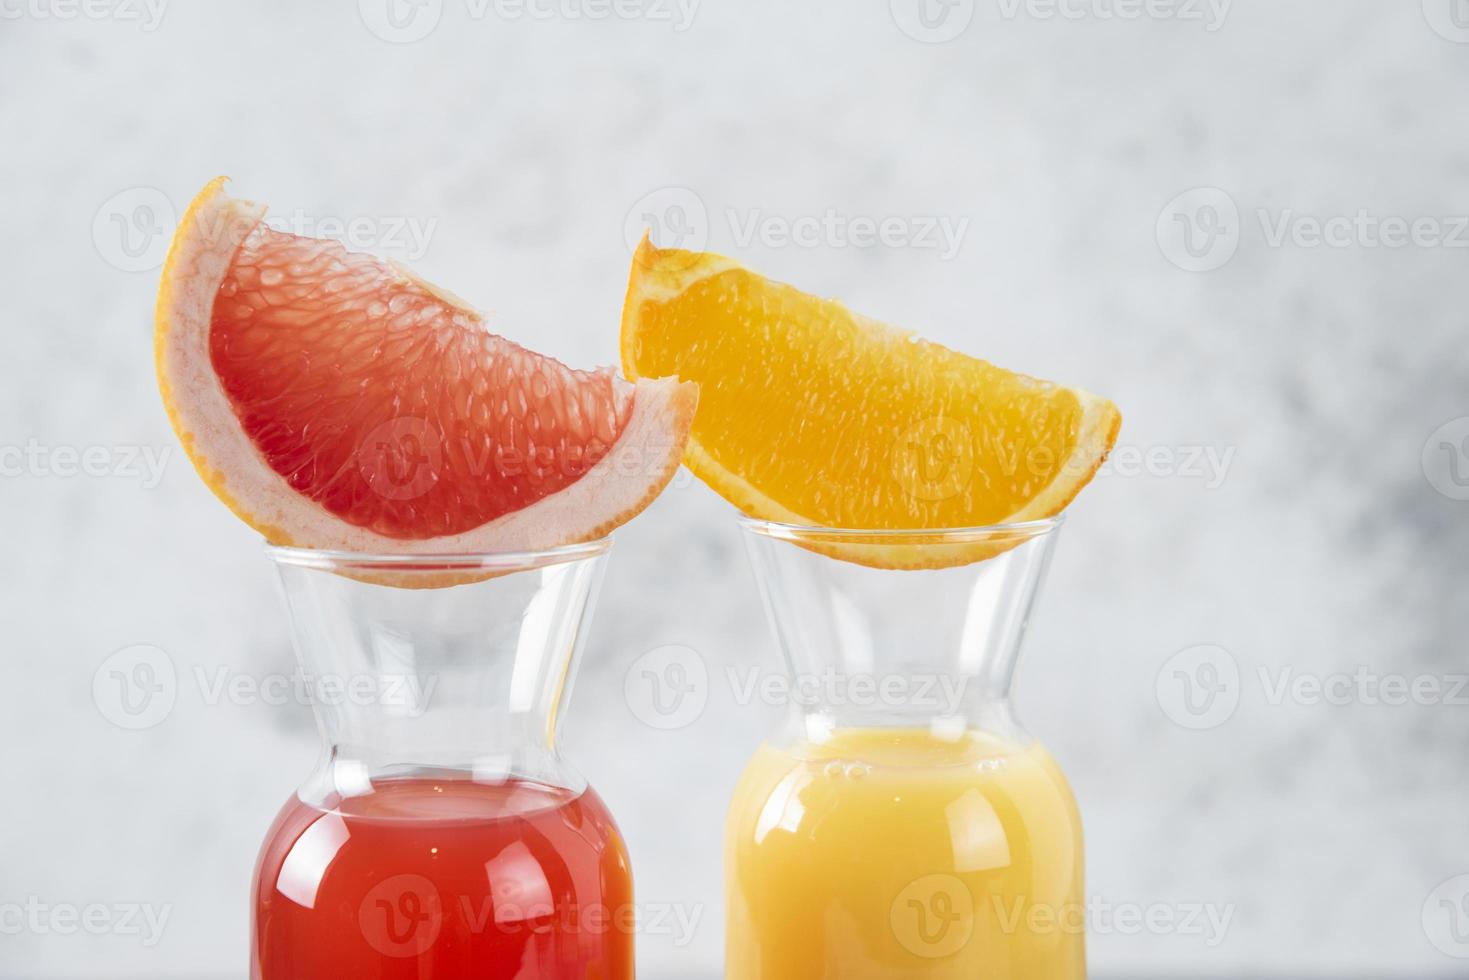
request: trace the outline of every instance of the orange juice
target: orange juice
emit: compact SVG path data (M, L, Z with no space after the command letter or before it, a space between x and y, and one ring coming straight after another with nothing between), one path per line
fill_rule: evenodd
M1085 977L1082 835L1075 801L1060 769L1039 744L1018 745L975 730L947 739L923 729L851 728L783 750L764 745L749 764L736 790L727 823L726 856L727 904L726 980L961 980L1078 980Z

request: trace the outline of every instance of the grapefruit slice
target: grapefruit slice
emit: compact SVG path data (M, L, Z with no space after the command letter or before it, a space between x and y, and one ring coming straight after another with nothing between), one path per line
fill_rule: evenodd
M542 549L599 537L639 513L676 472L696 402L697 386L671 381L630 384L605 371L576 371L491 333L478 313L398 266L333 242L278 233L262 223L264 206L230 198L220 177L202 189L179 224L164 270L156 310L155 356L162 397L175 430L197 470L216 495L273 544L357 552L440 555Z
M654 247L645 236L634 260L623 315L621 346L624 371L631 380L676 376L699 383L702 395L684 459L693 472L745 513L765 520L842 529L918 531L1020 523L1056 516L1090 480L1115 442L1121 418L1113 403L1088 392L1027 377L959 353L756 274L728 257ZM887 568L952 565L985 558L1020 541L979 534L949 548L921 547L913 536L834 537L816 550Z

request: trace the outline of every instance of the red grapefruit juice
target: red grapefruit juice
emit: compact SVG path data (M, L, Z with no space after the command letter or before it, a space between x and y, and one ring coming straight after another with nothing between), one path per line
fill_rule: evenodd
M457 779L406 778L376 782L370 794L336 800L324 809L294 798L281 810L260 853L254 888L255 926L252 938L252 980L469 980L620 980L633 977L633 904L630 868L623 841L604 804L590 788L577 792L519 779L490 784Z

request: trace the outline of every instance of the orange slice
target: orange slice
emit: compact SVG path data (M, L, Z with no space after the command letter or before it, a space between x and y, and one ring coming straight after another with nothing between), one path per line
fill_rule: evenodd
M491 333L479 313L393 264L328 242L276 232L263 224L264 206L229 198L219 177L198 195L179 224L162 277L157 304L155 351L161 393L175 430L202 478L221 499L272 543L358 552L437 554L537 550L598 537L634 516L656 496L678 467L696 400L696 386L670 381L629 384L606 371L576 371Z
M676 376L700 383L701 398L684 461L705 482L747 514L768 520L836 528L932 530L1022 522L1054 516L1089 482L1115 441L1121 417L1112 403L1087 392L1027 377L961 354L758 275L726 257L655 248L645 237L634 260L623 316L621 343L624 372L632 379ZM937 559L919 549L887 548L871 537L851 558L878 565L923 565ZM995 551L982 542L947 550L942 565L974 560Z

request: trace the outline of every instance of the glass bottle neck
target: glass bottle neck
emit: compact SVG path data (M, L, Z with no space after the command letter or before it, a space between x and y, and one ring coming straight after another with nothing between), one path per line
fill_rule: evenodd
M1010 694L1024 630L1050 555L1056 522L954 532L910 532L914 541L900 541L903 532L845 532L747 522L747 539L758 582L777 641L790 673L793 709L783 736L815 742L840 729L924 728L945 739L976 729L1015 739L1025 736L1011 714ZM881 568L829 557L835 535L904 546L914 568ZM968 564L944 565L942 554L956 551L948 536L991 537L990 557ZM935 548L931 562L923 558L927 547Z
M579 552L434 560L423 567L384 566L376 559L275 550L301 668L316 690L313 706L324 743L323 762L301 790L302 799L319 800L372 793L375 781L414 776L450 776L494 783L518 778L579 790L584 784L557 752L557 730L568 696L607 544Z

